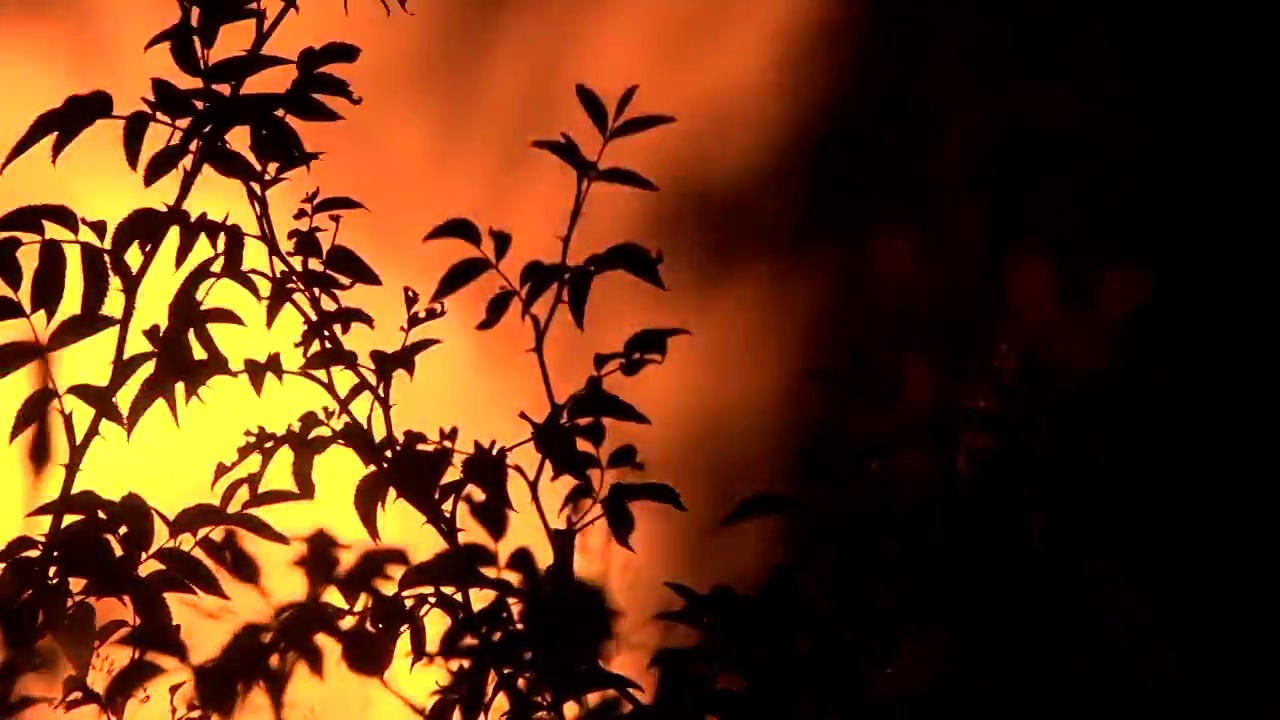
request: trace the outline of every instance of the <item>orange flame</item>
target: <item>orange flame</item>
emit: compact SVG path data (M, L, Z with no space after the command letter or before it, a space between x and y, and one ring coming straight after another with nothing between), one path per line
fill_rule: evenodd
M639 168L663 187L661 195L601 191L583 219L581 253L627 238L664 248L671 294L655 295L621 281L598 289L586 334L561 331L552 341L555 374L567 384L587 372L591 350L616 346L635 328L658 325L685 326L695 333L661 369L636 379L628 395L654 419L654 429L634 432L651 474L671 481L683 491L693 517L642 516L635 555L610 562L608 537L592 537L583 564L606 580L629 615L619 670L640 674L655 640L645 621L660 600L660 581L678 569L682 540L707 531L706 480L728 457L748 468L768 467L776 406L793 361L784 349L805 330L802 323L762 325L782 293L803 294L804 284L771 268L748 268L735 277L703 277L691 270L686 249L698 242L689 228L655 219L679 217L692 192L759 171L810 115L823 88L807 52L841 2L749 0L470 3L441 0L411 3L415 16L386 18L374 2L353 2L349 18L336 1L309 4L280 39L279 53L338 36L366 49L361 62L346 74L366 102L335 127L312 127L307 142L329 153L310 178L328 193L353 194L374 210L344 223L344 232L382 274L385 287L369 294L365 307L377 318L395 318L403 283L428 291L457 252L417 242L428 227L457 214L512 231L516 239L512 263L547 254L563 224L571 192L571 180L527 143L567 127L587 138L571 87L584 81L611 99L630 83L640 83L637 110L675 114L681 122L620 149L613 160ZM168 73L165 53L140 54L144 40L170 20L171 1L64 0L57 2L0 4L0 83L7 104L0 118L0 144L6 149L36 115L74 92L105 87L129 110L151 76ZM211 469L232 453L250 426L282 427L321 400L297 385L269 386L261 400L241 383L228 381L183 412L179 428L159 409L149 414L131 444L110 429L89 456L82 484L112 498L135 489L166 513L207 498ZM400 390L399 420L414 427L458 424L466 437L514 439L526 429L515 413L542 403L524 329L512 321L488 335L471 332L488 295L478 289L454 301L439 333L447 342L429 354L415 383ZM164 183L148 192L122 161L118 133L95 127L52 168L34 151L0 177L0 209L33 202L63 202L87 217L117 222L129 209L171 199L173 188ZM299 536L321 526L356 548L369 543L351 507L351 490L361 468L336 456L318 468L320 490L315 502L266 515L286 532ZM333 672L290 693L295 717L399 717L405 708L370 683ZM5 453L0 494L0 545L23 529L23 512L57 492L59 447L47 486L24 482L21 441ZM241 592L219 620L177 609L188 628L200 627L192 653L213 652L234 626L269 612L263 599ZM106 339L59 360L60 383L103 381ZM202 180L191 205L250 225L236 187ZM393 505L383 521L386 538L422 558L433 549L407 510ZM298 592L301 580L285 569L291 553L262 547L269 596L277 602ZM397 663L387 681L421 703L440 677ZM218 336L229 356L254 355L281 340L234 327ZM527 543L545 557L541 535L524 515L517 517L506 549ZM14 411L32 384L19 374L0 383L0 408ZM168 717L163 683L156 683L148 704L131 710L139 718ZM5 323L0 341L28 331L19 323ZM163 279L142 294L164 298ZM164 307L146 307L140 327ZM755 546L734 560L749 565ZM383 327L370 343L395 331Z

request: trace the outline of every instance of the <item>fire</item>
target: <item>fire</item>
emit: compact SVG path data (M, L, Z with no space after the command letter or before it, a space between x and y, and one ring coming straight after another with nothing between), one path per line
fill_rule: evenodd
M642 632L680 543L659 538L682 522L704 531L696 497L719 449L703 447L713 425L731 418L735 437L754 438L757 457L731 451L744 462L767 459L770 415L792 361L783 350L802 322L761 334L758 319L771 311L777 270L754 267L732 277L701 277L680 252L698 240L672 219L694 191L759 171L812 111L821 90L803 52L840 3L739 0L495 4L429 0L410 3L414 16L386 18L375 2L353 0L346 19L337 0L310 3L282 37L277 53L336 37L364 47L364 58L346 75L366 102L335 127L311 127L307 141L329 153L310 179L327 192L356 196L374 212L350 216L342 232L382 274L384 285L363 304L393 334L401 284L429 291L454 251L417 242L429 227L458 214L514 234L513 262L546 251L563 225L571 193L570 179L527 142L567 127L587 138L571 87L582 80L611 98L632 82L640 85L636 108L676 115L680 123L619 150L613 161L638 167L664 188L659 196L605 191L595 196L584 220L581 252L630 238L664 247L670 293L633 304L625 283L600 289L585 335L565 329L552 338L554 373L566 383L583 376L594 348L617 345L634 328L658 324L690 327L695 334L660 371L636 381L629 396L654 419L654 430L635 435L651 473L676 483L694 509L692 518L641 517L636 560L610 556L608 537L593 537L582 564L605 579L626 612L634 643L622 647L619 670L640 674L652 642ZM58 2L0 4L0 143L6 150L34 117L72 93L103 87L130 110L151 76L169 72L164 53L141 54L142 45L172 14L170 0L137 0L124 7L109 0L62 0ZM165 512L208 498L211 469L234 452L244 430L259 424L279 429L322 400L298 384L269 385L261 399L240 382L224 382L183 412L177 427L160 408L148 415L132 443L111 429L89 455L82 485L112 498L136 490ZM438 333L446 342L426 357L416 382L400 391L399 421L425 429L458 424L467 439L517 438L527 429L515 413L542 403L524 328L511 321L489 335L472 332L488 295L476 290L453 300ZM165 182L147 192L122 160L118 132L95 127L50 168L40 147L0 176L0 210L31 202L60 202L114 224L131 208L170 200L174 189ZM350 504L358 463L334 455L318 470L320 490L315 502L266 515L298 538L319 527L356 548L369 544ZM295 717L397 717L404 707L379 687L333 672L292 692ZM0 544L25 529L24 512L57 492L59 447L49 478L24 480L21 440L5 452L0 497ZM242 591L228 607L176 611L194 637L193 654L213 653L234 626L269 613L266 600ZM255 547L265 565L268 595L275 603L298 594L302 580L287 564L294 552ZM190 206L251 225L237 188L203 180ZM385 537L420 558L434 550L406 509L393 506L382 522ZM57 359L60 383L102 381L105 370L92 349ZM239 327L218 332L230 358L289 343ZM387 682L420 703L440 678L397 662ZM506 550L528 542L544 559L548 552L531 512L516 517ZM7 418L30 391L34 378L19 373L0 383L0 406ZM136 718L168 717L163 680L152 688L150 702L131 711ZM229 292L226 300L254 325L254 311ZM18 323L5 323L0 341L28 331ZM292 207L277 205L278 221L287 225ZM142 294L164 298L163 279Z

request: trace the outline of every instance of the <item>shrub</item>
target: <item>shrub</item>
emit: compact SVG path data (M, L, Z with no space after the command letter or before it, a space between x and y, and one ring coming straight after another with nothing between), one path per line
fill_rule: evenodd
M581 330L595 281L622 273L663 291L662 253L626 242L580 259L572 253L579 220L593 188L603 183L656 192L658 186L637 171L602 163L610 145L674 121L668 115L630 114L637 87L629 87L610 107L590 87L575 87L582 108L599 136L592 153L567 133L532 143L574 171L573 197L558 257L531 260L517 271L504 262L514 242L510 233L457 217L438 223L423 240L465 242L472 254L446 269L429 295L404 286L400 344L364 350L348 346L351 328L376 321L348 298L351 289L382 285L378 272L338 235L345 215L365 208L357 198L310 191L299 200L292 229L277 227L271 209L321 154L304 142L301 126L342 121L334 103L360 104L340 68L360 59L360 47L336 40L303 49L294 59L270 53L271 38L298 8L296 0L176 0L177 18L146 45L169 51L178 80L155 79L142 107L123 114L103 89L76 95L37 117L0 164L0 172L50 137L54 161L90 127L120 123L124 159L147 187L178 173L178 193L168 205L133 209L112 228L60 204L28 205L0 213L0 322L26 325L30 336L0 345L0 378L34 364L42 380L17 411L10 439L30 434L28 461L36 474L53 466L56 433L68 448L59 493L30 515L50 518L46 533L15 537L0 553L0 618L6 654L0 666L0 716L12 717L45 703L67 710L92 706L111 717L123 717L141 691L163 677L175 718L228 717L250 691L265 690L278 716L295 667L321 672L320 636L335 640L352 672L378 679L389 669L400 637L407 635L413 663L448 663L451 676L423 717L478 718L503 705L511 718L561 718L590 704L596 717L641 717L636 682L606 669L599 660L614 618L602 592L574 572L575 539L601 519L619 544L629 550L637 501L685 508L670 485L616 480L613 471L640 465L636 447L607 442L613 423L649 423L644 413L615 392L615 382L662 362L680 328L642 328L617 349L594 354L594 371L566 398L555 393L546 358L548 330L566 318ZM192 504L169 518L136 492L112 499L76 486L103 427L112 424L132 435L145 415L164 405L173 415L217 378L243 379L260 395L286 376L313 384L330 399L282 429L252 428L234 458L213 470L219 502ZM494 286L477 331L515 320L529 326L547 408L520 412L530 429L525 438L461 446L457 427L431 432L395 427L392 395L441 340L426 335L452 295L481 282ZM258 586L262 572L237 533L287 545L291 540L254 512L259 508L314 499L313 464L327 453L353 453L365 467L352 503L375 546L344 566L337 541L320 530L308 537L297 561L307 580L306 598L277 607L269 622L242 625L215 658L195 662L165 598L175 594L227 597L223 580ZM231 358L219 347L214 326L247 324L238 312L208 302L214 285L236 286L261 307L267 329L288 312L302 321L295 354ZM438 554L415 564L403 550L380 543L379 512L393 497L407 502L445 545ZM106 333L115 336L109 376L102 384L63 384L49 357ZM526 487L553 555L544 568L526 546L499 558L492 547L505 536L515 503L510 484ZM238 183L257 223L246 228L199 211L188 202L198 180L212 174ZM137 315L162 247L175 249L179 277L164 323L140 329ZM61 696L25 696L18 687L23 676L66 670ZM291 455L293 489L263 489L266 468ZM89 670L95 656L109 646L126 649L128 659L104 678ZM253 42L244 52L224 53L220 31L251 26ZM99 620L97 610L106 599L126 604L133 619ZM547 507L547 485L570 483L563 507ZM538 460L531 470L513 462L509 453L530 444ZM446 631L429 638L425 618L433 612L448 619ZM463 532L464 507L488 538ZM287 86L255 89L292 74ZM139 335L150 349L131 351ZM164 141L148 155L148 139Z

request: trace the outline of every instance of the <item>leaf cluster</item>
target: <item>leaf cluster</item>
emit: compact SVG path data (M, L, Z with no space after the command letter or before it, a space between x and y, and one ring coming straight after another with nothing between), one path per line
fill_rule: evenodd
M501 702L510 718L566 718L574 706L600 716L648 717L634 681L606 669L601 660L615 618L602 590L578 577L573 566L576 539L599 520L628 551L636 528L636 502L686 509L677 490L664 482L625 479L645 469L636 445L609 442L609 429L618 423L650 424L645 413L624 397L618 382L665 360L670 340L689 333L679 328L638 329L619 349L594 354L593 369L567 397L556 396L547 362L547 338L563 307L574 327L585 328L592 289L605 276L626 276L663 291L662 252L626 239L582 258L573 253L580 218L593 189L605 185L655 192L658 185L635 169L603 163L609 146L675 121L667 115L629 114L639 88L629 86L610 106L585 84L574 90L598 141L591 153L568 132L532 144L573 170L572 201L557 254L517 262L513 234L460 216L433 224L422 242L461 241L472 253L443 270L430 293L403 286L398 344L380 347L354 341L377 320L349 299L353 288L383 286L343 224L367 207L356 198L313 190L296 199L291 228L278 227L271 210L281 194L322 156L302 139L306 124L340 122L337 104L362 104L340 70L360 59L360 47L337 40L305 48L291 57L270 53L271 39L299 6L295 0L176 0L176 20L151 38L145 48L167 51L176 71L172 79L154 77L140 107L120 114L107 90L75 95L35 119L0 163L0 172L51 137L53 162L94 126L118 123L124 160L147 188L176 178L172 203L132 210L112 226L60 204L27 205L0 213L0 322L21 324L27 338L0 345L0 379L36 363L41 380L16 411L10 441L30 435L28 462L37 474L51 468L55 432L68 450L58 496L29 514L50 519L46 533L16 537L0 551L0 615L7 654L0 666L0 714L8 718L45 702L66 711L91 706L112 718L124 717L135 699L164 676L174 718L230 717L249 692L265 691L279 717L294 669L322 673L321 636L337 642L347 669L381 678L393 662L398 641L407 635L413 663L446 663L451 677L422 717L479 719ZM259 396L286 379L314 384L329 400L281 429L256 426L211 474L217 501L196 503L169 517L136 492L114 499L80 488L86 458L107 425L134 436L161 401L177 423L183 408L218 380L246 382ZM395 425L391 411L396 390L412 378L441 339L429 333L449 299L489 286L478 332L519 321L531 334L546 406L518 410L529 427L525 437L462 443L457 426L432 433ZM228 582L258 587L263 573L241 536L289 546L292 541L257 514L262 508L314 499L316 462L334 452L351 454L365 467L351 501L374 546L345 563L339 542L319 531L302 542L295 564L308 581L306 598L277 608L269 621L244 625L214 658L195 664L167 603L175 594L226 601ZM220 326L247 326L251 320L208 299L216 285L233 285L259 305L268 330L287 312L300 321L296 367L276 353L232 358L219 342ZM397 499L413 507L443 549L422 561L381 542L379 513ZM189 206L195 183L212 174L237 185L256 222L245 227ZM552 563L540 568L528 546L497 554L518 506L511 485L524 486L553 554ZM178 280L162 322L139 328L136 318L162 247L173 247ZM113 347L104 380L63 386L54 359L100 337ZM58 654L69 662L59 698L16 695L21 675L47 671ZM104 679L91 675L92 660L109 646L127 651L128 660ZM224 30L252 27L250 47L225 53ZM290 465L291 487L269 487L266 472L283 457ZM106 599L125 604L130 618L101 621L97 611ZM513 463L512 451L527 445L537 454L535 468ZM549 486L569 482L561 508L545 505ZM430 614L446 617L447 629L433 638L426 629ZM66 295L78 270L80 298Z

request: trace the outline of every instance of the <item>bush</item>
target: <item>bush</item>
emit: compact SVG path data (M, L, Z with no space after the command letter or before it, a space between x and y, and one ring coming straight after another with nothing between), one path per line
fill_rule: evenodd
M320 157L298 132L304 124L342 121L333 104L361 102L339 70L360 58L360 48L337 40L306 48L293 59L270 53L271 38L298 8L297 0L178 0L176 21L147 44L167 50L179 74L176 82L156 78L142 108L121 114L106 90L78 94L37 117L3 160L1 171L50 137L54 161L91 126L120 123L124 159L147 187L178 173L178 194L164 207L137 207L111 228L60 204L28 205L0 213L0 278L12 293L0 297L0 322L28 325L29 338L0 344L0 378L35 365L42 380L17 411L10 439L29 434L29 464L37 475L53 467L59 433L67 449L59 494L29 515L50 518L45 534L17 537L0 551L0 627L7 652L0 666L0 716L12 717L47 703L65 711L90 706L121 718L144 689L163 679L175 718L228 717L251 691L265 691L279 717L294 669L321 670L323 636L337 642L348 669L379 679L392 663L398 641L407 634L413 663L446 663L451 676L423 717L476 719L504 706L511 718L563 718L592 705L592 717L654 717L636 697L637 683L602 666L601 649L612 633L613 613L602 592L574 572L575 540L584 529L602 520L620 545L629 549L637 501L685 509L676 490L663 483L617 481L612 471L639 466L637 448L607 442L613 423L649 423L644 413L614 391L615 382L662 362L679 328L637 330L620 349L594 354L594 372L568 397L556 397L546 359L548 332L557 319L582 327L593 285L600 277L624 274L662 290L662 253L625 242L580 259L572 253L579 218L593 188L603 183L656 192L658 186L635 170L601 164L611 144L675 121L666 115L628 114L637 93L633 85L609 106L590 87L575 87L582 109L599 135L598 151L589 152L567 133L532 144L574 170L573 198L558 257L531 260L517 271L505 262L514 240L509 233L461 218L443 220L423 240L465 242L473 253L445 270L429 295L404 286L400 344L366 350L349 347L349 331L376 319L350 301L352 289L382 286L378 272L338 236L345 214L365 209L359 199L311 191L301 198L287 231L271 217L282 192ZM110 499L77 486L102 427L114 424L130 435L162 403L174 415L217 378L239 378L262 396L268 377L311 382L330 399L283 429L252 428L233 459L212 472L219 502L192 504L169 518L136 492ZM529 327L548 408L520 413L530 428L525 438L460 446L458 427L428 433L393 423L393 394L441 340L426 335L451 296L482 281L494 287L476 330L490 330L511 317ZM344 565L337 541L320 530L308 537L297 561L307 579L306 598L277 607L269 622L244 624L214 658L195 662L165 598L177 594L227 598L224 581L258 586L263 572L238 539L243 532L283 546L292 542L254 510L314 499L313 464L328 453L351 453L365 466L352 503L375 546ZM286 313L302 322L294 352L230 359L218 345L215 325L248 323L237 311L208 302L214 285L238 287L260 307L268 330ZM393 498L407 502L444 544L444 550L420 563L380 541L378 513ZM62 384L50 357L103 334L115 338L109 376L102 384ZM506 533L515 503L509 485L525 486L553 554L546 568L523 546L500 558L493 547ZM211 173L239 184L257 224L243 227L188 207L195 183ZM164 323L140 329L138 315L161 248L175 250L179 276ZM59 698L23 694L21 678L38 673L65 675ZM291 456L293 489L262 488L264 473L282 456ZM220 30L253 27L249 50L227 54L219 44ZM108 673L90 672L94 657L109 647L125 649L126 661ZM103 601L124 603L133 619L99 620ZM563 507L547 507L548 485L562 481L570 485ZM511 461L511 452L530 445L538 460L531 470ZM433 613L448 619L444 633L428 638L426 617ZM291 73L287 87L247 90ZM467 514L487 537L463 532Z

